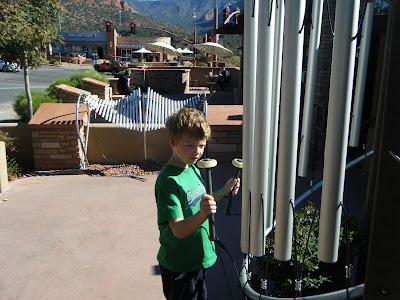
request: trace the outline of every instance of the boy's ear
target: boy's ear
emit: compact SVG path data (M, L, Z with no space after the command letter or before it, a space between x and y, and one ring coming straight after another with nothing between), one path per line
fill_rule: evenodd
M171 138L170 137L169 142L171 147L177 146L176 145L175 141Z

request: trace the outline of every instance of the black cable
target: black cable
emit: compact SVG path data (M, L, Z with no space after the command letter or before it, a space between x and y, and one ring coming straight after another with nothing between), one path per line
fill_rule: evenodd
M306 8L304 14L302 25L298 33L301 34L301 33L305 26L306 15L307 11L307 5L306 3ZM307 1L306 2L307 4Z
M252 16L254 19L255 7L255 0L253 2L253 7Z
M296 223L296 219L294 205L294 204L291 198L290 201L290 203L292 208L293 218L293 227L294 235L293 233L294 241L294 256L295 274L295 291L294 298L295 300L297 296L296 283L296 282L299 278L297 256L297 244Z
M319 210L317 210L321 202L321 200L320 200L315 207L315 208L312 220L307 238L303 255L302 265L300 273L300 279L304 278L303 277L303 273L305 264L305 260L308 248L310 238L314 223L316 218L317 212Z
M361 37L362 26L364 19L365 14L367 5L368 3L368 1L365 1L361 17L357 32L355 36L353 37L352 38L352 42L354 39L358 39L356 38Z
M328 15L329 23L332 36L336 35L335 34L333 29L331 17L330 10L329 0L326 0L327 3L326 4L327 11Z
M235 270L236 275L240 286L240 276L235 263L232 256L228 250L217 236L215 242L216 246L217 244L217 249L219 252L219 248L225 251L228 255ZM227 280L229 281L226 271L226 268L224 263L223 262L222 257L220 254L222 264L223 266L225 275ZM242 290L243 294L243 299L247 299L245 297L244 290L244 286ZM233 294L234 294L231 286L229 285L231 288Z
M271 0L270 9L269 18L268 25L269 28L270 24L272 17L272 12L273 0Z
M217 249L218 255L220 258L220 259L223 269L225 277L231 290L231 292L233 299L236 299L235 294L230 283L226 269L226 267L222 258L221 251L220 252L220 247L216 247ZM217 241L219 241L218 239Z
M346 244L346 267L350 269L350 255L349 230L348 226L347 213L342 201L338 206L339 207L337 208L342 207L342 215L344 219L345 242ZM350 296L349 289L350 282L349 284L350 278L351 277L346 275L348 271L350 276L350 270L346 269L345 276L345 281L347 298L351 297Z

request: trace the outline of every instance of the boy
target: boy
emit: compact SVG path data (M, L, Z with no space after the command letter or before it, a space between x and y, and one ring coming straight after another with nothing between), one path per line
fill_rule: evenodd
M201 158L206 144L210 137L211 131L203 113L193 108L186 107L174 113L166 122L167 133L173 153L168 163L164 166L159 175L155 187L158 215L158 224L160 232L160 248L157 256L160 266L164 294L167 300L184 299L207 299L207 292L205 284L205 277L207 269L215 263L216 257L214 242L210 241L209 234L208 215L216 213L216 202L232 191L233 195L237 194L240 183L239 179L229 179L223 188L211 195L206 194L204 184L199 171L195 164L197 160Z

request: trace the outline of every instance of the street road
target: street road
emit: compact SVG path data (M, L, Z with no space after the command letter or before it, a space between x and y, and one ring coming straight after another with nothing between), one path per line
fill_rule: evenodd
M15 93L23 91L25 89L23 71L15 73L9 72L0 72L0 122L11 122L17 120L18 118L12 108L13 100ZM51 66L46 66L36 69L29 69L30 85L31 89L40 89L45 90L52 82L58 78L69 77L71 73L80 70L84 70L84 68L91 68L91 65L86 65L82 68L77 65L63 63L65 64L59 67Z

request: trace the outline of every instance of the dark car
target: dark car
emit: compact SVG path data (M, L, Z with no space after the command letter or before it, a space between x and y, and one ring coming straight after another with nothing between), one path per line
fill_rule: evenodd
M124 70L128 67L124 64L116 61L112 61L106 60L102 63L98 63L94 65L94 69L99 72L110 72L114 75L119 72Z

